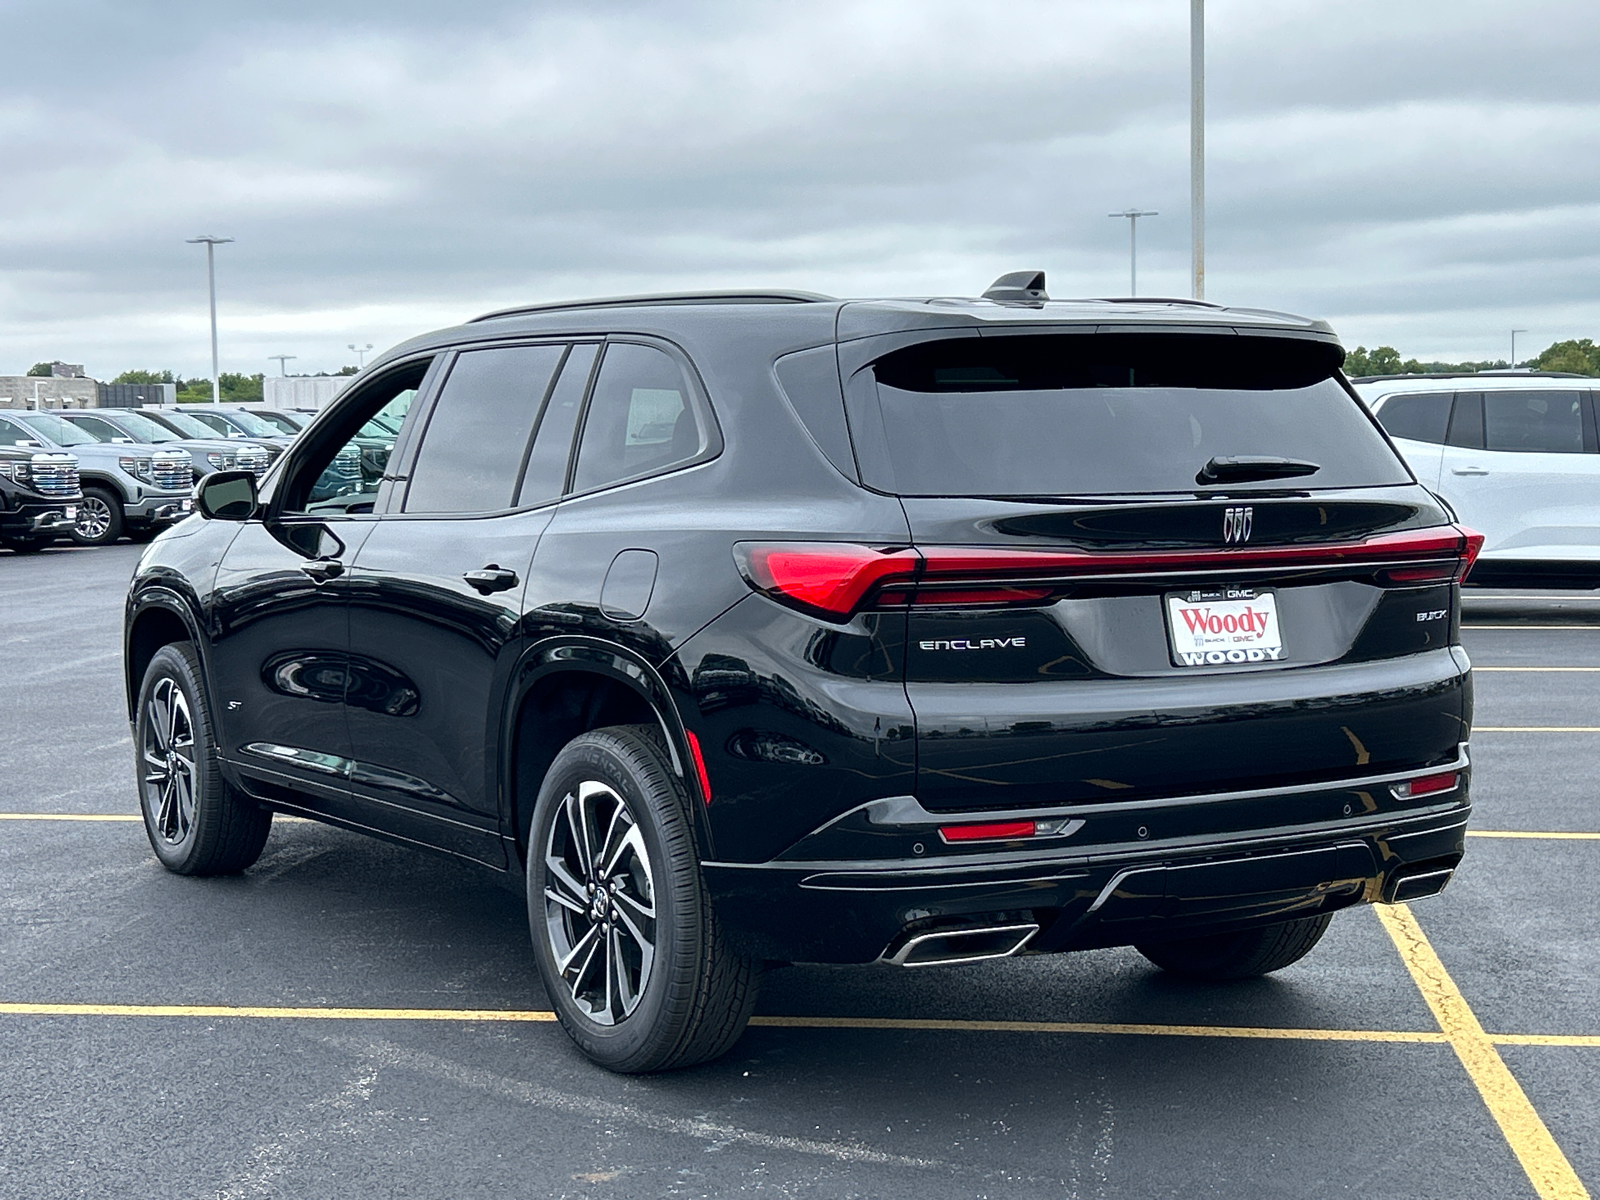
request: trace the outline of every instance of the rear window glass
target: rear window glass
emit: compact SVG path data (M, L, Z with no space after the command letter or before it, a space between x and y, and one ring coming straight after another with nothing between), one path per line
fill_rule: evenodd
M1213 485L1229 491L1338 488L1408 484L1412 478L1359 404L1334 377L1342 355L1336 346L1319 342L1216 334L1040 335L943 339L891 353L851 379L848 401L852 433L866 484L895 494L1013 496L1197 492L1196 477L1214 457L1282 457L1318 465L1309 475Z

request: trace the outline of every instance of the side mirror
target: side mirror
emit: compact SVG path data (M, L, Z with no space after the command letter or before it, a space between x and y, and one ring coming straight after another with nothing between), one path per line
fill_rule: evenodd
M258 497L255 478L249 471L216 471L203 477L195 486L194 497L196 508L205 518L238 521L249 520L258 510Z

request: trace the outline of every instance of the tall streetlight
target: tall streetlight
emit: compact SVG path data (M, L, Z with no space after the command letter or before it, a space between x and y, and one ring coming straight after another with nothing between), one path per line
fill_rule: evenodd
M1204 0L1191 0L1191 181L1192 295L1194 299L1205 299L1204 230L1205 222L1204 115L1205 88L1204 77Z
M1511 337L1511 357L1509 365L1511 370L1515 370L1517 366L1515 347L1516 343L1516 337L1518 333L1527 333L1528 329L1513 329L1510 331Z
M373 349L373 343L368 343L363 347L359 347L355 344L348 344L348 349L358 353L358 370L364 366L364 355Z
M214 249L216 245L231 243L234 239L205 235L187 240L188 244L206 244L210 309L212 367L213 403L220 403L215 283L214 272Z
M1155 211L1143 211L1131 208L1120 212L1108 214L1110 218L1127 218L1129 222L1130 242L1130 297L1137 296L1137 263L1136 232L1138 218L1160 215Z
M297 355L278 354L280 355L267 356L269 361L280 361L280 376L286 376L286 361L297 358Z

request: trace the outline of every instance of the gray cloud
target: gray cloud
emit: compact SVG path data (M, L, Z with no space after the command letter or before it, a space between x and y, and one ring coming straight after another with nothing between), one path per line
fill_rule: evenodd
M1141 224L1141 290L1187 294L1187 6L1179 0L1067 3L1060 0L555 4L288 2L261 5L0 3L0 32L53 69L11 73L0 87L0 371L61 355L107 375L136 364L199 373L206 363L203 256L182 239L206 231L239 239L218 251L224 369L263 370L267 353L298 353L301 368L336 368L349 341L384 343L503 303L634 290L764 283L851 294L973 293L1006 268L1045 266L1056 294L1116 294L1126 286L1126 228L1104 215L1133 203L1163 214ZM1589 3L1477 4L1211 0L1208 249L1211 298L1329 316L1351 342L1389 341L1423 357L1501 354L1510 324L1531 328L1524 345L1600 333L1596 267L1600 182L1600 20Z

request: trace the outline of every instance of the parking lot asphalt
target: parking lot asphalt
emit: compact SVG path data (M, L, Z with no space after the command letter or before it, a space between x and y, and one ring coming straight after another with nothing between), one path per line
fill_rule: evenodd
M1478 669L1473 831L1467 859L1444 895L1404 908L1344 912L1312 956L1268 979L1219 986L1176 982L1124 949L936 969L790 967L769 975L756 1022L728 1057L699 1069L648 1078L616 1078L586 1063L551 1019L535 973L521 899L467 867L312 823L278 820L261 862L238 878L180 879L158 867L138 822L120 677L121 599L138 547L0 555L0 888L0 1197L722 1197L1583 1197L1600 1182L1600 895L1590 883L1600 872L1600 597L1470 595L1465 643Z

